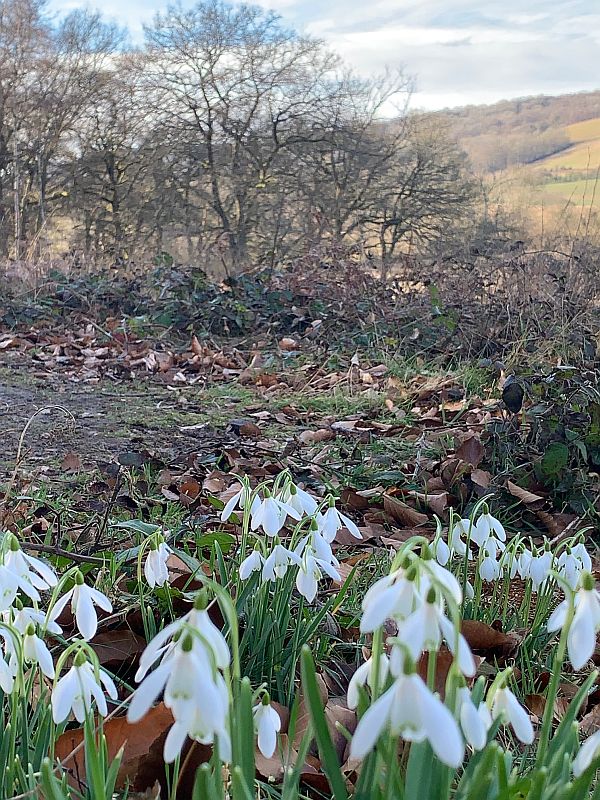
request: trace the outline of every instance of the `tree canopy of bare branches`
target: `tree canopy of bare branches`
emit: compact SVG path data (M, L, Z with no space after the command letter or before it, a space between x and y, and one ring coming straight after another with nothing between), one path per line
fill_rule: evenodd
M325 239L355 244L388 259L408 246L426 245L459 218L472 197L461 156L437 129L406 112L411 83L399 68L368 80L352 75L320 41L286 29L277 16L250 5L232 6L218 0L202 0L190 9L171 7L146 28L143 47L130 48L122 32L95 13L76 10L56 24L47 14L44 0L0 0L0 256L22 258L26 253L68 249L104 261L173 256L191 262L220 262L227 270L279 261Z

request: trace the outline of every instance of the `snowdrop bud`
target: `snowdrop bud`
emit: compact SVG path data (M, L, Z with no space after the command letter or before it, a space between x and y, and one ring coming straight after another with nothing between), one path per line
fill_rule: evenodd
M583 742L573 762L573 772L575 777L579 777L584 772L591 766L593 762L597 760L600 755L600 729Z
M445 566L448 562L451 554L450 549L444 540L440 537L435 540L433 546L436 558L438 562L441 566Z
M208 593L207 589L203 588L204 589L199 590L195 597L194 602L193 608L197 611L203 611L208 607L209 601Z
M469 689L465 686L458 689L457 695L460 724L467 743L475 750L482 750L485 746L487 742L487 735L492 723L492 717L485 703L480 703L477 707L473 702Z
M491 712L494 719L502 717L505 723L511 725L517 738L525 744L531 744L534 739L534 734L533 727L528 712L520 705L512 691L506 687L502 687L497 690L493 698Z
M35 634L35 627L31 622L27 627L23 642L23 655L26 661L32 662L38 664L43 674L50 679L54 678L55 671L51 654L44 642Z

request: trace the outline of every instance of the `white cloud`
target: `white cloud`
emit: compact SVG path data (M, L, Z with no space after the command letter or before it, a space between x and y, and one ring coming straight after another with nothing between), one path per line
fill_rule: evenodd
M357 71L366 75L380 72L387 66L403 65L407 73L417 79L417 91L413 104L431 108L469 103L490 102L509 97L600 88L600 73L594 72L600 43L600 17L597 0L525 0L339 0L258 0L261 6L272 9L281 14L285 23L323 39ZM169 0L104 0L101 7L104 13L130 28L134 39L141 38L142 22L150 22L155 11L166 7ZM60 11L85 4L72 0L51 0L51 8ZM181 0L184 7L192 7L194 0Z

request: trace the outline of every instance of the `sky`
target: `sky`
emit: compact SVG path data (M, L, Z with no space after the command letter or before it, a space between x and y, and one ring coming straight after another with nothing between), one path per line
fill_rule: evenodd
M277 12L289 26L322 39L361 75L370 75L401 66L414 80L413 109L432 109L493 102L503 99L539 94L552 95L600 88L600 0L258 0L259 5ZM105 16L129 28L133 41L142 41L142 23L151 21L155 12L165 8L168 0L103 0L99 3L76 0L50 0L50 8L60 14L77 7L99 7ZM184 7L193 6L193 0L181 0Z

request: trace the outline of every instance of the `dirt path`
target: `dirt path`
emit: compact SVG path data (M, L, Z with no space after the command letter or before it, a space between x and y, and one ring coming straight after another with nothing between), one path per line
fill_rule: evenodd
M30 376L24 370L4 366L0 372L0 420L2 425L3 445L0 451L0 480L14 469L20 435L27 423L34 415L24 441L20 468L30 471L42 470L51 477L54 473L64 471L61 467L64 458L79 459L84 467L90 467L99 461L112 461L124 452L148 451L167 463L183 458L185 454L209 447L215 436L215 428L199 427L190 431L181 428L202 425L201 406L188 401L183 411L176 394L162 386L149 386L143 383L117 386L109 382L90 385L69 383L53 377L51 381Z

